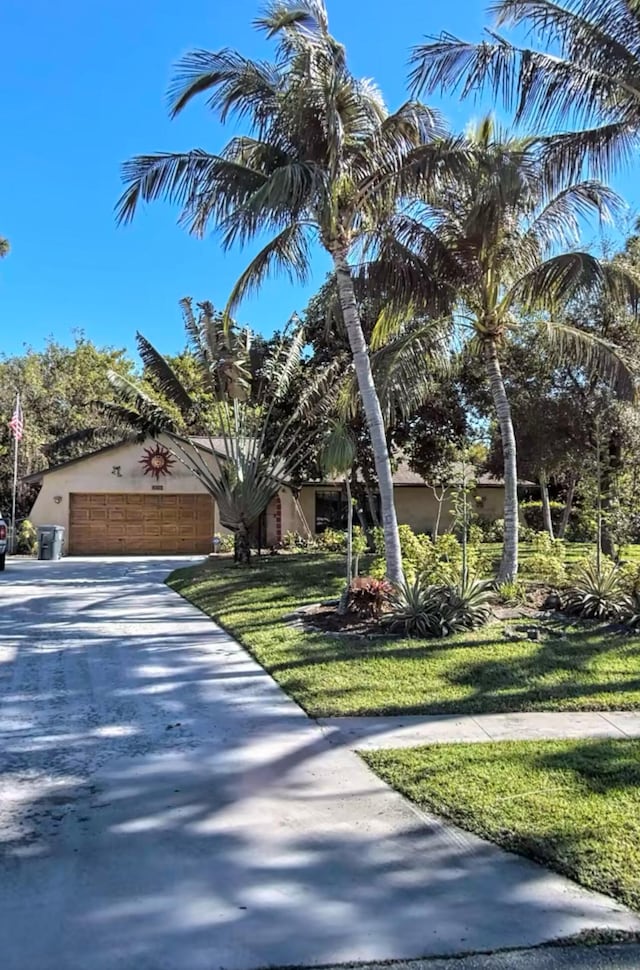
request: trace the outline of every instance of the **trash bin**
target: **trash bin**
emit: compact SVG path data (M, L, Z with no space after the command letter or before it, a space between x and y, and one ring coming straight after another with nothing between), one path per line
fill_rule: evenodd
M64 527L55 525L38 526L37 533L38 560L57 560L62 559L64 538Z

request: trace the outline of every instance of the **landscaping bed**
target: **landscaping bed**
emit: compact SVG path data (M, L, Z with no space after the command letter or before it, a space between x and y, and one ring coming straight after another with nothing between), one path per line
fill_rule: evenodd
M640 909L640 740L539 741L438 745L418 748L361 753L364 759L381 778L422 807L504 847L545 864L589 888L604 892L636 909Z
M311 716L398 714L443 714L524 711L640 709L640 639L593 624L569 624L540 619L531 622L541 631L538 640L516 632L517 621L495 621L482 628L441 639L400 639L393 637L334 636L307 630L290 622L291 615L303 605L339 597L343 582L344 562L340 556L305 554L258 559L250 569L237 568L230 560L209 560L201 565L177 571L168 581L171 586L231 632Z

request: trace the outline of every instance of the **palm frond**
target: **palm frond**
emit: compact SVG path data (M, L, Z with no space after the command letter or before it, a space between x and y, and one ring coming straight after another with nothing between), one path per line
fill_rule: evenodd
M538 327L555 359L560 363L564 363L568 360L582 367L591 375L596 375L612 384L620 398L631 401L636 400L639 375L618 347L598 336L563 322L553 321L539 322Z
M130 222L140 203L163 199L182 208L180 219L194 234L202 235L210 218L217 216L224 218L234 204L242 204L265 183L266 177L259 172L219 156L212 155L200 149L184 153L164 153L135 157L124 164L122 174L126 188L116 205L116 219L119 224Z
M228 300L225 314L231 314L248 294L257 290L273 272L285 272L292 282L297 281L304 284L308 279L310 271L310 251L305 227L295 223L288 226L266 245L254 258L241 275L234 285Z
M521 303L531 309L540 308L554 312L570 300L577 297L600 295L619 305L626 303L634 308L640 304L640 288L633 275L624 269L603 262L587 252L569 252L550 258L520 278L505 297L505 304Z
M202 93L211 92L206 105L216 111L221 122L225 123L231 113L236 113L240 119L246 116L259 127L266 116L268 108L273 105L282 83L282 76L277 65L249 60L234 50L226 49L216 52L198 49L188 53L176 65L176 72L168 91L168 98L171 117L175 117L193 98Z
M193 407L193 401L183 385L168 362L144 336L138 332L136 336L138 351L145 367L152 375L161 393L176 404L182 412L189 412Z
M551 197L535 215L527 232L541 244L543 250L559 246L574 245L580 238L581 221L586 220L593 215L597 215L601 223L613 223L616 217L620 217L625 205L624 200L615 192L607 186L595 180L588 180L570 185Z

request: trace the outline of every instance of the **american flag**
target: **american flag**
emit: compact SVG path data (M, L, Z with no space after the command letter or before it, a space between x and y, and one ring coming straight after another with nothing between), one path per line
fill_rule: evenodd
M20 441L22 439L24 431L24 421L23 412L20 403L20 399L18 394L13 415L9 423L9 427L16 441Z

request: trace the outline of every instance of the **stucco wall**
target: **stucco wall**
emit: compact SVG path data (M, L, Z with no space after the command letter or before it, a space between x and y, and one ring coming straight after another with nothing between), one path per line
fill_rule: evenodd
M195 476L177 460L172 467L170 475L162 476L157 480L149 474L145 475L143 466L139 463L146 448L155 446L151 440L140 444L127 444L100 453L51 472L43 477L42 487L30 514L31 521L36 525L54 524L63 526L67 531L69 524L69 494L94 492L166 494L187 493L205 493L206 490ZM214 525L216 529L220 526L217 510L214 506Z
M399 524L409 524L415 532L430 533L433 529L438 515L438 504L432 490L426 486L396 486L395 491L395 502ZM494 519L503 517L504 493L502 487L479 487L476 492L479 502L475 503L474 511L483 518ZM328 491L332 486L303 486L300 495L300 506L312 532L315 530L315 496L317 488ZM452 526L452 508L451 497L446 497L443 503L440 524L440 531L445 531ZM286 527L299 532L303 532L299 525Z

